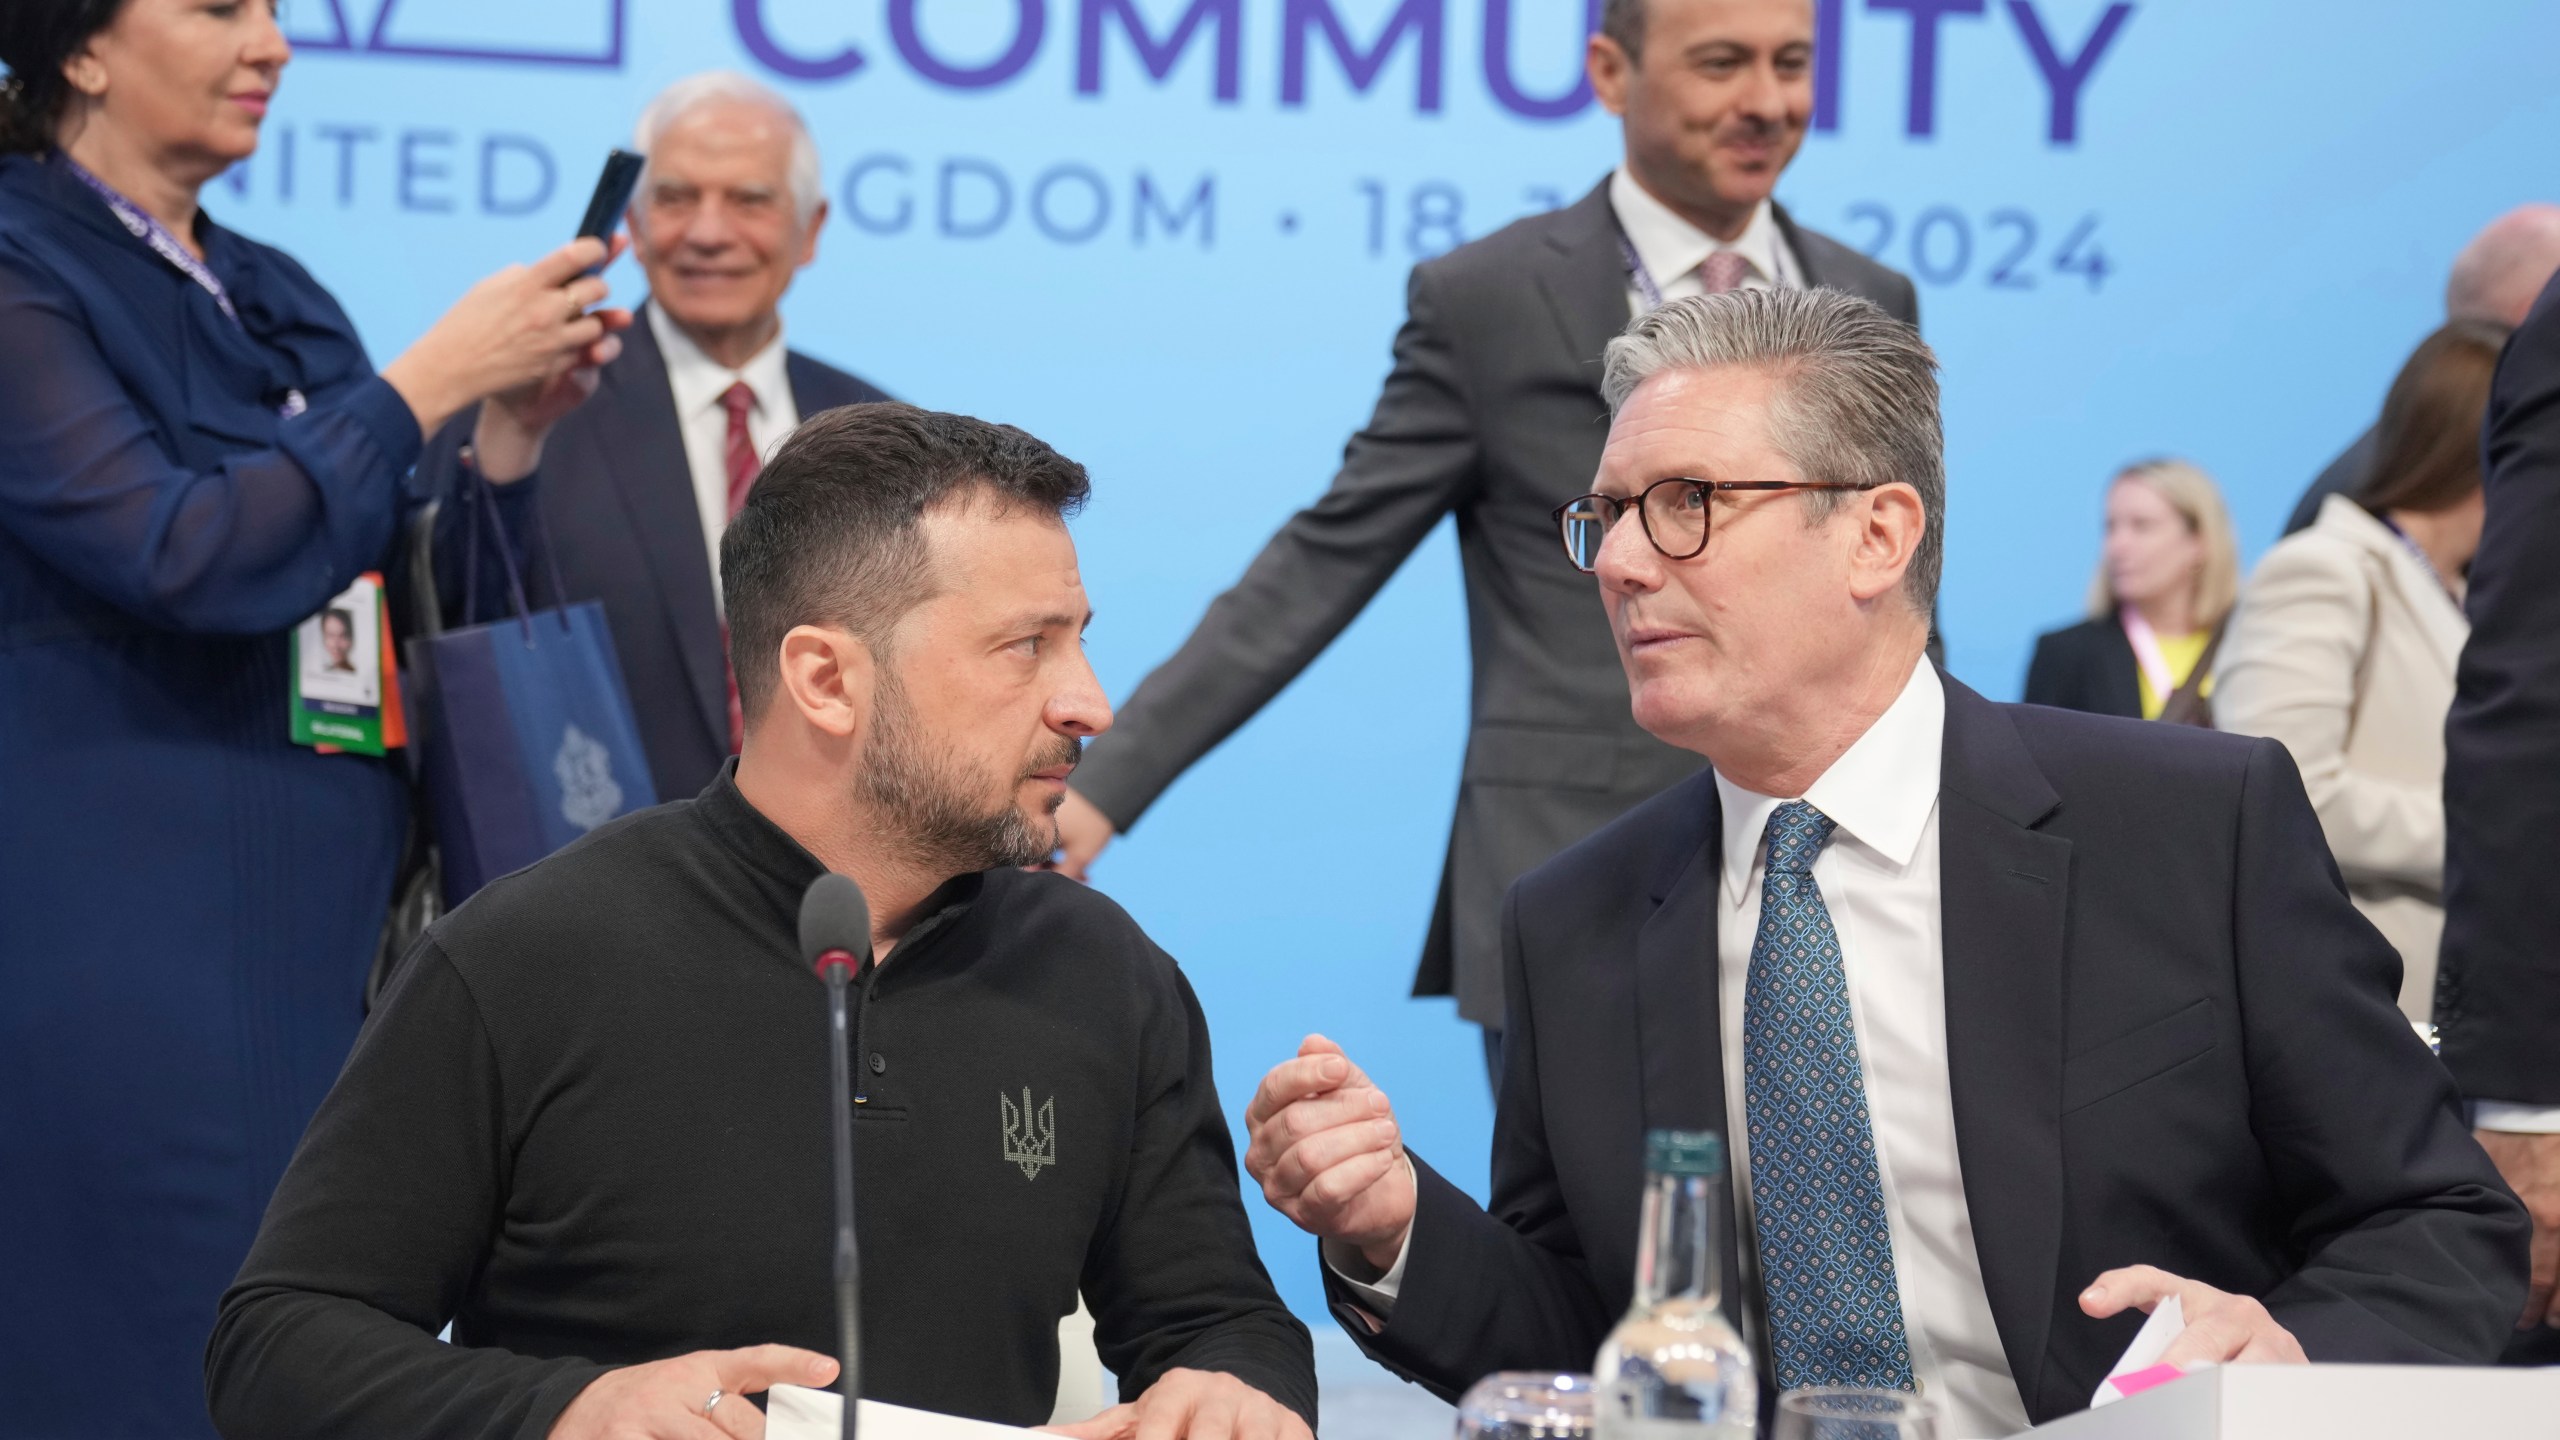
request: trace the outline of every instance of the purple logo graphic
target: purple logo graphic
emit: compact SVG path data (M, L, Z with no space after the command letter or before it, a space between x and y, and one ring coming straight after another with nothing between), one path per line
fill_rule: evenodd
M349 18L350 0L322 0L287 13L311 18L306 24L289 26L291 42L304 51L397 57L507 62L619 70L624 60L627 0L587 0L578 6L559 0L538 8L500 6L482 1L444 4L376 0L370 25L361 28ZM560 21L565 16L574 21L590 14L596 22L585 35L564 38ZM440 17L449 33L424 34ZM360 12L367 0L353 0ZM508 33L532 30L541 34Z

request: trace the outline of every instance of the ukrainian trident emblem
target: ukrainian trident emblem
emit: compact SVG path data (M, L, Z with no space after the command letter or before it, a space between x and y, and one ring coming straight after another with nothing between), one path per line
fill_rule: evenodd
M1040 1169L1056 1163L1057 1143L1055 1130L1054 1097L1041 1102L1035 1113L1030 1090L1025 1086L1019 1107L1012 1098L999 1093L1003 1134L1003 1159L1020 1167L1027 1180L1035 1179Z

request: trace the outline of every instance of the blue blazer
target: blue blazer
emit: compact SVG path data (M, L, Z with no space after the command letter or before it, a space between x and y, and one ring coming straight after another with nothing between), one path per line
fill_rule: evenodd
M32 1433L207 1434L200 1359L219 1296L246 1251L270 1189L350 1046L404 831L406 787L391 763L294 747L288 739L286 633L360 573L390 560L422 437L406 403L374 373L344 312L291 258L205 220L197 233L240 319L122 228L101 200L55 163L0 156L0 728L0 1156L0 1233L44 1237L18 1249L0 1319L0 1352L12 1356L11 1423ZM294 389L310 408L287 420L278 407Z
M709 783L729 753L726 652L701 520L663 356L644 315L623 333L624 352L602 372L597 392L553 430L545 446L537 510L556 557L564 595L550 596L548 569L537 559L524 568L538 604L597 599L606 612L659 799L693 797ZM865 381L795 351L785 364L796 410L804 418L836 406L890 398ZM419 468L428 485L449 484L475 416L467 411L438 432Z

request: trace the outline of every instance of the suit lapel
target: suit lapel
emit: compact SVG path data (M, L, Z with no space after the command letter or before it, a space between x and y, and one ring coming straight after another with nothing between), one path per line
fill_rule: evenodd
M2144 718L2139 685L2140 663L2120 622L2112 617L2103 623L2097 639L2101 660L2095 681L2102 693L2099 699L2102 713L2137 719Z
M1785 207L1773 201L1771 206L1773 219L1788 250L1800 270L1805 288L1814 290L1832 284L1836 289L1835 280L1821 267L1821 257L1811 252L1798 227Z
M1668 845L1649 888L1658 905L1638 933L1636 952L1636 1026L1641 1059L1643 1129L1709 1130L1721 1135L1729 1130L1722 1058L1716 901L1722 873L1721 803L1710 771L1702 771L1678 789L1691 800L1682 812L1701 822ZM1719 1238L1726 1310L1739 1328L1743 1307L1735 1216L1727 1206ZM1726 1195L1739 1194L1729 1174Z
M2004 711L1948 677L1940 819L1943 946L1950 1081L1965 1195L1990 1305L2010 1367L2030 1413L2046 1413L2038 1399L2057 1288L2064 1193L2060 1130L2063 1053L2063 964L2071 843L2034 828L2060 804Z
M1710 774L1704 773L1685 784L1704 823L1669 847L1650 887L1658 906L1639 931L1636 958L1637 1030L1642 1058L1642 1111L1645 1128L1709 1129L1722 1132L1727 1124L1721 1061L1715 900L1721 873L1721 825L1719 799Z
M1595 394L1598 390L1602 350L1628 325L1627 274L1617 241L1618 231L1604 182L1557 216L1546 238L1550 251L1539 268L1538 286L1561 327L1571 357L1588 373Z
M676 639L711 742L724 751L728 742L726 659L702 522L664 360L644 312L624 333L624 354L604 370L597 395L587 403L609 466L608 485L625 509Z

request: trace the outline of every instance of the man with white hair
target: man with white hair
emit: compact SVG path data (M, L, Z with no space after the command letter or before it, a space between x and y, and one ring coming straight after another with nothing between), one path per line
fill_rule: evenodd
M600 600L606 611L659 798L694 796L739 747L739 725L716 570L719 541L766 457L803 417L834 406L888 398L869 383L786 347L779 305L798 269L812 262L827 214L816 147L800 115L779 93L739 73L713 71L674 81L642 111L633 145L650 159L627 217L635 256L648 279L648 299L592 398L551 434L540 459L539 508L558 560L562 602ZM465 466L472 417L466 413L444 429L419 468ZM527 580L548 587L551 577L537 564Z
M2482 321L2510 331L2521 324L2536 298L2560 268L2560 204L2530 203L2503 213L2477 233L2458 254L2447 278L2444 315L2449 322ZM2333 459L2302 496L2286 523L2287 536L2312 525L2328 495L2357 493L2374 465L2378 438L2378 421Z
M1249 1169L1277 1209L1318 1236L1337 1313L1372 1356L1446 1394L1490 1371L1579 1367L1630 1303L1647 1130L1723 1133L1736 1203L1720 1299L1766 1361L1762 1391L1831 1385L1916 1389L1942 1406L1948 1436L2005 1435L2083 1407L2151 1309L2176 1298L2185 1320L2166 1361L2487 1362L2524 1294L2527 1219L2468 1132L2453 1085L2395 1007L2399 959L2342 890L2297 771L2278 742L1983 700L1924 658L1946 500L1934 359L1915 334L1866 301L1824 291L1747 291L1673 301L1611 344L1604 384L1614 415L1592 493L1558 506L1559 564L1593 574L1642 727L1710 764L1520 879L1505 901L1506 1039L1487 1209L1401 1151L1387 1097L1321 1036L1271 1072L1247 1109Z

